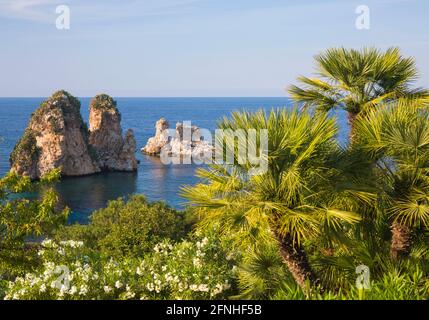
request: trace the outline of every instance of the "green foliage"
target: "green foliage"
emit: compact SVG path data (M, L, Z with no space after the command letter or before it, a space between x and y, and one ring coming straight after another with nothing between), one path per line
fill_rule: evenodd
M239 267L238 276L240 293L239 297L253 299L300 300L427 300L429 296L428 260L420 256L415 260L394 264L390 262L389 257L378 257L377 262L370 267L370 288L359 290L356 286L356 266L362 264L357 260L340 255L337 259L330 257L331 261L319 261L321 268L329 268L334 265L333 261L336 261L336 277L331 279L333 283L338 282L341 277L345 279L340 287L320 293L316 290L305 292L294 282L278 255L271 247L251 253L244 258L244 263Z
M377 167L383 176L385 183L382 191L388 196L387 207L387 213L395 220L412 228L429 228L429 172L428 168L429 162L429 111L421 108L421 104L408 101L400 101L396 104L383 108L379 111L369 113L367 117L357 123L357 127L359 148L377 163Z
M43 243L43 249L38 252L43 261L43 267L38 272L29 274L8 284L6 299L68 299L72 300L87 299L223 299L234 293L234 275L233 260L227 258L227 249L214 237L205 237L181 242L175 244L168 241L164 241L156 245L151 252L139 258L125 258L118 260L101 258L97 255L88 255L82 242L70 241L58 243L48 240Z
M57 238L66 239L72 239L84 241L88 247L105 255L119 258L125 256L139 256L152 249L155 244L165 239L177 240L185 236L188 228L186 218L183 212L177 211L160 202L148 203L144 196L136 195L126 202L122 199L109 202L107 208L99 210L93 213L90 224L86 225L76 225L64 227L57 232Z
M240 293L237 297L243 299L269 299L277 295L284 290L284 283L294 284L293 280L281 258L277 247L273 245L268 245L261 248L250 250L244 254L243 259L238 268L238 281Z
M226 166L213 165L209 170L199 170L198 174L203 179L202 183L183 189L183 194L195 209L201 219L198 226L201 230L219 226L221 235L229 235L235 238L235 245L244 251L244 265L240 272L240 282L241 294L246 297L263 298L278 296L283 290L293 297L300 296L283 266L276 265L275 260L292 265L299 260L292 261L288 252L283 262L278 250L290 250L281 241L277 243L278 235L292 240L295 246L292 251L308 256L311 266L324 288L324 292L348 291L356 276L355 272L356 266L364 264L370 267L379 281L389 270L382 263L393 263L389 258L390 218L394 218L395 194L420 197L413 202L414 208L421 206L421 210L413 210L412 218L424 217L425 199L426 160L425 126L428 122L424 111L411 108L407 105L407 109L395 108L402 122L398 124L391 110L385 114L372 111L383 124L372 120L370 112L367 119L359 119L355 146L345 149L340 148L334 141L336 127L328 117L295 111L273 111L267 116L262 112L254 113L238 113L220 123L221 128L238 129L267 128L269 135L268 172L262 175L249 177L246 173L252 167L249 163ZM392 178L392 174L403 177L405 168L413 175L413 188L396 190L399 179ZM301 273L310 274L310 269L295 270L289 270L302 289L316 286L316 282L302 283ZM363 126L386 129L386 134L370 135L365 139ZM420 220L414 227L426 228L426 221ZM319 290L309 290L304 294L308 298ZM408 142L410 151L400 151ZM277 252L270 252L267 247L277 248ZM418 179L414 179L419 171L423 175ZM277 279L288 279L285 285ZM402 207L398 207L402 214L406 214ZM423 277L429 276L425 270ZM397 137L394 141L389 135ZM368 142L374 135L373 142Z
M30 237L35 237L48 234L55 228L66 221L68 214L68 208L59 213L55 207L58 199L56 193L51 189L46 187L53 183L58 179L59 171L57 170L48 174L37 183L32 183L28 177L23 177L10 173L0 180L0 275L4 278L10 278L17 274L21 274L27 270L33 268L36 264L37 260L34 255L35 251L35 246L26 240ZM45 188L43 195L40 200L30 200L23 198L16 198L15 194L34 191L37 188Z
M344 48L332 48L315 57L317 70L318 78L308 78L303 76L299 78L303 87L291 86L289 92L294 100L306 107L313 107L321 111L328 111L334 108L341 108L353 115L364 114L385 103L401 98L407 98L418 99L425 102L429 102L429 91L424 89L410 89L411 84L419 77L414 58L404 58L398 48L391 48L384 52L371 48L366 48L362 50L348 50Z
M116 110L117 104L117 102L107 94L102 94L95 96L91 101L90 107L95 109L106 110Z
M37 158L39 154L39 149L36 143L36 139L31 129L27 128L22 136L15 146L10 156L9 160L11 164L17 165L21 167L28 168Z
M253 166L249 163L237 164L230 167L214 165L208 170L200 169L197 174L205 183L183 188L183 195L195 206L206 209L201 211L202 217L201 227L219 223L224 234L232 232L243 237L238 240L244 247L259 243L260 238L272 238L267 230L289 236L298 244L322 231L323 225L328 224L341 228L342 222L353 223L359 220L359 215L352 211L351 205L346 205L345 196L339 193L338 187L332 183L340 177L337 171L328 167L328 162L338 151L334 138L337 131L334 120L324 116L314 116L308 113L300 113L296 110L289 112L285 110L273 110L267 116L262 110L254 114L246 113L234 113L231 120L225 118L219 127L223 129L242 129L246 130L264 128L268 130L269 141L268 170L264 174L248 177L247 172ZM349 186L348 194L353 196L353 190Z
M80 110L81 104L79 100L66 91L61 90L56 92L50 97L46 100L41 103L39 107L32 115L30 122L30 124L34 124L43 123L43 119L44 115L48 114L53 112L57 117L59 116L58 111L63 115L72 114L80 114ZM51 123L55 129L59 124ZM55 120L51 117L52 121Z
M211 299L215 298L336 300L389 299L412 300L429 299L429 132L428 89L410 89L418 75L414 60L402 57L397 48L382 52L374 49L352 50L331 49L316 57L319 79L300 77L301 87L291 86L292 98L305 107L314 107L317 112L281 109L268 112L237 112L219 122L219 128L239 133L237 141L222 142L224 151L235 154L234 162L229 165L215 165L197 171L201 182L194 186L183 187L182 194L189 200L190 210L181 213L160 202L148 203L143 196L133 196L129 201L117 200L93 214L89 225L65 226L56 231L53 240L31 243L29 237L50 235L68 213L55 214L56 195L49 188L39 201L13 200L14 194L28 191L37 186L27 178L10 175L0 180L0 294L8 299ZM259 175L248 174L256 165L238 158L238 149L248 149L247 139L254 128L268 131L268 155L262 155L267 162L267 171ZM334 119L325 113L334 108L341 108L349 113L353 141L344 149L336 140L338 129ZM36 121L46 107L66 113L81 107L77 100L64 91L55 94L40 107L32 121ZM35 138L28 130L17 147L27 151L14 151L10 158L22 162L21 153L34 157ZM361 264L370 269L370 289L358 289L356 285L356 268ZM92 108L116 110L116 102L108 95L98 95L91 103ZM54 172L37 183L43 185L54 183L60 172ZM191 232L192 223L189 214L198 221L196 233ZM260 142L251 146L258 155L262 148ZM88 129L83 122L81 130L88 140Z

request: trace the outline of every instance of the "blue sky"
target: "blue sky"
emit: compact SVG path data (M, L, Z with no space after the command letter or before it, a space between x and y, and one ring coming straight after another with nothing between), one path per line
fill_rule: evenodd
M0 96L48 96L55 90L63 88L78 96L93 96L101 91L116 96L283 96L287 85L293 83L299 74L311 75L314 70L313 56L323 50L333 46L354 47L375 46L381 49L399 45L405 55L415 56L422 77L416 85L429 87L429 1L425 0L187 0L0 0ZM55 28L55 7L66 3L71 8L71 30L60 31ZM371 30L359 30L355 29L356 7L363 4L371 9Z

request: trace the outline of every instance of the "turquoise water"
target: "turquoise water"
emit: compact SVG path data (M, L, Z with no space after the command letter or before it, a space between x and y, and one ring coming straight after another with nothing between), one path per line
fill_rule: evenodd
M60 196L61 205L66 205L72 209L71 222L86 223L89 216L94 210L104 207L108 201L120 197L124 197L137 193L142 193L150 200L162 200L175 207L181 208L184 201L178 194L181 184L194 184L198 180L193 176L197 165L163 165L158 158L143 155L137 150L137 157L140 161L137 173L106 173L76 178L67 178L58 183L56 187ZM122 115L122 126L124 130L130 127L134 130L139 150L155 132L155 123L159 118L164 117L170 122L170 126L174 127L177 121L192 121L193 125L212 130L216 129L216 121L224 116L228 116L232 111L243 109L254 110L261 108L283 107L291 106L287 98L117 98L118 107ZM9 169L9 155L15 144L22 134L33 111L37 108L44 98L0 98L0 176L4 175ZM88 114L89 98L81 98L83 119L88 122ZM342 130L339 137L344 137L346 133L345 117L340 115L340 123Z

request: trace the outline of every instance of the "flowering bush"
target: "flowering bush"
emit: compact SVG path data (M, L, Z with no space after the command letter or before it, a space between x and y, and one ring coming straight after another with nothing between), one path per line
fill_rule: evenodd
M38 253L43 261L43 267L39 272L27 274L8 283L5 299L156 299L221 299L226 298L235 292L235 258L227 253L220 241L212 237L205 237L194 242L185 241L175 244L167 240L156 245L151 253L146 254L142 259L134 258L126 258L121 261L105 260L99 256L88 255L83 243L78 241L64 241L58 243L48 239L42 243L42 248Z

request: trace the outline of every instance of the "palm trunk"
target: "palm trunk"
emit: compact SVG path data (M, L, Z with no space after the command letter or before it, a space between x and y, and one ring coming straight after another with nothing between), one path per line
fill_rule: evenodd
M350 130L349 133L349 143L352 144L355 139L356 136L355 129L356 131L355 124L357 116L357 114L349 112L348 113L348 122Z
M409 253L411 242L411 228L402 224L399 222L394 222L391 227L392 236L391 245L391 256L395 261L403 257L406 257Z
M280 253L284 261L296 282L300 286L305 293L309 291L308 284L312 287L320 286L320 280L312 270L310 265L306 254L302 247L293 242L289 236L284 237L277 235L277 239L279 243ZM319 289L323 292L323 288Z

